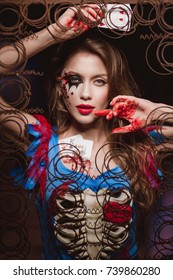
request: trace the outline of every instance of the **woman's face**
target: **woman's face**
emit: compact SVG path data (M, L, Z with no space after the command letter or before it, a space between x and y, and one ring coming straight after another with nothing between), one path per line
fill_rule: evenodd
M62 84L63 90L63 100L73 120L74 120L81 124L92 124L98 117L94 115L95 111L105 109L108 105L109 101L109 97L108 74L105 66L102 60L96 55L91 53L85 52L79 52L71 57L66 63L64 69L60 78Z

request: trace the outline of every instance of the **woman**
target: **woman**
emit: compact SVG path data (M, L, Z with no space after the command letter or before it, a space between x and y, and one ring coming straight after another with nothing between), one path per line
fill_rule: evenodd
M22 144L30 161L26 176L17 176L14 171L15 180L23 184L26 189L32 189L37 185L38 190L36 202L40 215L45 259L137 259L136 214L140 208L145 213L151 206L161 181L160 173L156 165L155 154L156 150L154 141L164 141L164 137L173 136L173 131L170 126L164 126L164 136L157 131L162 132L160 127L154 123L162 114L171 112L172 108L162 104L158 104L136 97L138 91L129 70L126 60L119 50L101 38L94 38L87 33L83 35L80 34L88 29L87 25L77 20L78 11L74 9L69 9L60 17L58 25L54 24L36 34L35 39L26 38L21 43L25 51L23 57L22 48L4 47L1 53L1 60L3 64L12 65L17 61L18 65L24 61L25 56L28 58L48 47L57 43L62 43L58 49L53 55L50 65L47 89L50 101L50 115L49 120L39 115L32 116L9 107L2 99L1 106L4 110L0 116L3 121L9 116L13 122L6 122L6 130L9 138L14 138ZM80 12L87 20L95 23L104 17L96 4L89 7L84 6ZM75 36L79 34L80 38L70 39ZM67 38L72 40L63 43ZM3 72L5 67L1 66ZM147 132L151 132L149 137Z

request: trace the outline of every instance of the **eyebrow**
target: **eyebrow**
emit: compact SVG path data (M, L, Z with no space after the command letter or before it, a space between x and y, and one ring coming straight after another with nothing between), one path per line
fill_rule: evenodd
M93 78L104 77L108 77L108 74L104 73L101 73L97 74L91 77ZM77 75L81 77L84 77L79 73L74 71L70 71L66 73L73 75Z
M102 74L98 74L93 76L93 78L102 77L108 77L108 75L104 73Z

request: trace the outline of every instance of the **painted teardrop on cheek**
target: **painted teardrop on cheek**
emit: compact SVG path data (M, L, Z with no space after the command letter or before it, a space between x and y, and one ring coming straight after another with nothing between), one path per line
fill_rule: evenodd
M79 77L75 75L72 75L68 77L69 92L71 88L71 87L75 87L76 89L77 91L77 89L79 86L79 85L83 83L82 79Z

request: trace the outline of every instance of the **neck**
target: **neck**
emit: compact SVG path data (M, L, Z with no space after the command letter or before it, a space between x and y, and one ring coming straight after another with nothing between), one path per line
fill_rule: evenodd
M107 140L106 132L104 128L103 122L102 120L98 120L93 123L92 126L90 123L89 125L85 124L80 124L73 120L69 128L62 136L63 138L72 136L78 134L82 135L83 138L86 139L94 141L96 143L102 142L106 142Z

